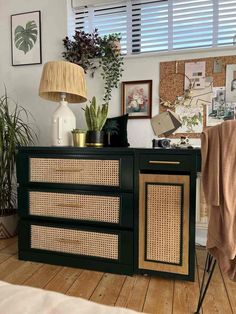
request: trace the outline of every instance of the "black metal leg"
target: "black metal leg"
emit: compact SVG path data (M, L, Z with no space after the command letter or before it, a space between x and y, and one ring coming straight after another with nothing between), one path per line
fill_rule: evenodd
M195 313L195 314L199 314L199 312L201 308L203 302L209 285L215 268L216 262L215 258L209 253L208 253L206 258L204 270L202 281L201 285L200 292L197 309ZM206 274L207 272L209 275L207 280L205 286L204 286Z

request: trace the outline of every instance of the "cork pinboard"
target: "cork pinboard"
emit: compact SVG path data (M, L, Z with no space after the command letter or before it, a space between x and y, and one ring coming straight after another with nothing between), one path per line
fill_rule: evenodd
M234 56L230 56L212 57L195 59L181 60L166 62L160 62L160 82L159 91L160 99L172 102L179 96L183 95L184 91L185 71L185 63L193 62L197 62L206 61L206 77L213 77L213 86L216 87L226 86L226 66L229 64L236 64L236 55ZM199 133L178 133L169 137L178 138L183 135L184 136L188 135L188 137L193 138L201 137ZM214 73L214 64L215 60L221 62L221 73ZM206 128L206 110L204 110L203 128ZM168 108L160 104L160 112L162 112L168 109Z

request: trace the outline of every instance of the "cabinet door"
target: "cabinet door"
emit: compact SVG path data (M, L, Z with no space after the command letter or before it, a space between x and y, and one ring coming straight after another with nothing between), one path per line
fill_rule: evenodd
M139 185L140 192L139 201L139 269L182 275L189 275L189 197L190 183L189 176L185 175L173 175L151 174L140 174Z

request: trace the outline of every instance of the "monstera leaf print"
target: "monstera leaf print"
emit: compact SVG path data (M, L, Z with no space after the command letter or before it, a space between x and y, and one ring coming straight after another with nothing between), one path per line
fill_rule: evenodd
M21 25L18 25L15 29L14 36L14 42L17 49L22 50L25 54L29 52L33 47L34 46L37 39L38 32L36 23L34 22L36 21L28 21L25 28Z

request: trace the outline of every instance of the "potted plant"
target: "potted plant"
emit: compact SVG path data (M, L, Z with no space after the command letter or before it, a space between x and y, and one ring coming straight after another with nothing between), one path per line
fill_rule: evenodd
M86 131L81 129L77 129L79 128L75 129L74 129L71 131L73 139L73 143L75 147L85 147Z
M17 222L16 206L17 204L16 185L15 168L16 154L17 154L16 150L18 146L24 146L34 142L35 134L33 130L28 124L27 122L29 115L27 111L16 103L10 100L5 89L5 94L0 97L0 226L1 224L0 238L8 238L16 234ZM11 109L10 111L9 105Z
M114 34L110 34L103 37L100 41L101 57L99 60L100 66L102 70L101 75L104 81L104 86L105 90L104 97L103 99L108 104L111 98L111 93L113 88L118 88L118 84L122 76L123 68L123 57L121 54L121 47L120 42L121 38L119 34L115 33Z
M76 30L72 40L67 36L63 39L63 43L66 50L61 54L67 61L78 64L84 69L85 73L89 70L93 71L92 72L92 77L97 67L94 62L94 59L99 58L101 54L100 49L100 43L101 39L98 34L97 29L92 33L87 33L83 31L78 31Z
M86 146L97 147L102 147L104 142L104 133L102 129L106 121L108 113L108 104L106 103L101 106L97 106L95 97L93 97L90 106L86 105L85 112L85 116L88 129L86 136Z
M113 88L117 88L122 75L123 69L123 57L121 54L121 47L120 42L121 38L120 34L115 33L107 35L100 37L97 29L92 33L86 33L83 31L75 31L75 35L74 35L72 40L67 37L63 38L63 43L66 50L61 54L66 60L79 65L84 69L85 73L90 70L93 78L94 73L98 67L101 69L101 75L104 81L104 101L108 104L111 98L111 93Z

